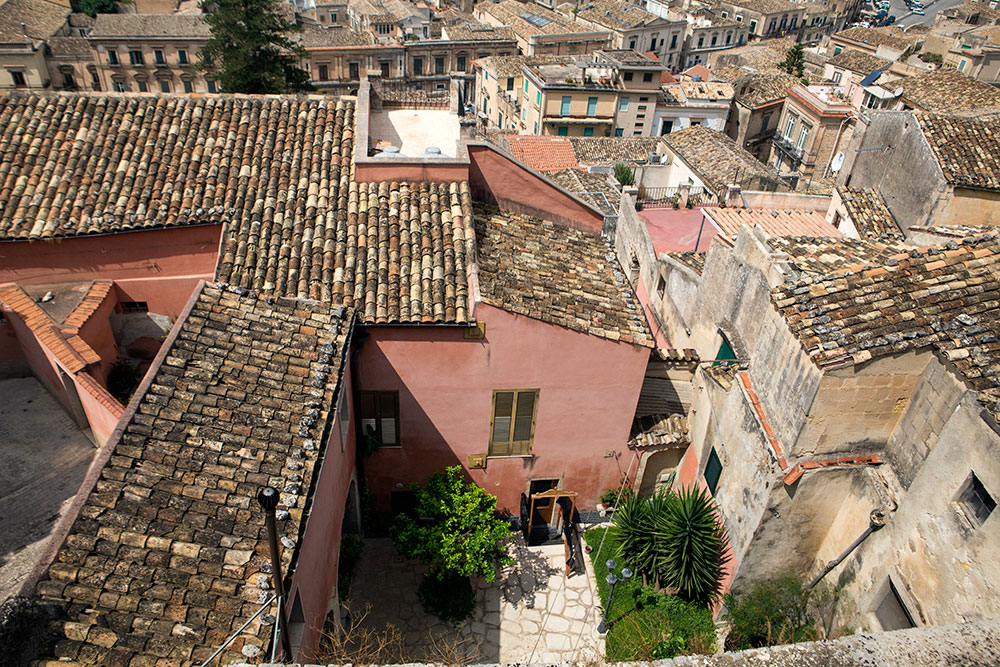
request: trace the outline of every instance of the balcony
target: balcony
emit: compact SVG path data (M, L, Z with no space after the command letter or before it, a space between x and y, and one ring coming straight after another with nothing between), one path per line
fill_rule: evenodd
M784 155L794 162L801 162L803 155L802 149L796 145L792 140L780 134L775 134L773 141L775 147Z
M755 144L770 141L775 135L777 129L773 127L758 132L755 134L746 138L746 142L750 144Z
M501 91L500 94L501 98L513 109L515 113L520 113L521 107L521 103L519 98L515 92L511 91Z

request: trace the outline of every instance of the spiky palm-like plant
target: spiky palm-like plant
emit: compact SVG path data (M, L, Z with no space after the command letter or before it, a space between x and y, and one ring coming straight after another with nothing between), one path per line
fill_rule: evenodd
M662 489L648 499L630 498L619 507L615 513L612 528L613 534L618 543L618 556L638 573L643 575L648 579L655 579L658 567L663 554L658 550L655 540L655 528L661 517L665 515L677 496L667 489Z
M692 486L677 493L673 502L669 503L665 512L658 518L654 532L655 549L659 554L657 561L657 578L662 584L674 589L680 597L703 603L710 603L720 595L724 568L730 559L727 536L717 517L717 510L713 499L705 490Z

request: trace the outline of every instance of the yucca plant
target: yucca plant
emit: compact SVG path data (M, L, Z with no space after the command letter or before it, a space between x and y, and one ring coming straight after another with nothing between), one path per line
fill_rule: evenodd
M678 492L662 514L657 519L654 531L654 550L658 552L656 574L660 584L672 588L682 598L703 603L712 603L720 594L725 565L729 562L728 538L717 517L717 510L713 499L705 490L692 486Z
M655 527L675 500L675 495L667 489L662 489L648 499L630 498L619 507L615 513L612 529L614 536L618 543L618 556L646 580L655 580L662 554L657 548L655 541Z

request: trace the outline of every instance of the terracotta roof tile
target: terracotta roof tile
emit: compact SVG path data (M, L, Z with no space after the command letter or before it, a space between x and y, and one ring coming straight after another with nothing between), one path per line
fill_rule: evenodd
M954 185L992 190L1000 189L1000 120L993 119L985 120L917 113L917 118L920 128L939 164L944 174L946 181Z
M753 177L758 177L775 181L780 180L777 172L740 147L725 134L700 126L693 126L661 137L662 141L679 156L701 179L707 188L718 196L725 196L727 185Z
M166 14L98 14L89 35L91 39L118 38L172 38L176 39L189 38L207 40L210 36L210 28L200 15Z
M752 108L776 101L785 99L790 88L800 83L798 79L784 72L746 74L733 84L736 91L736 101L748 107Z
M854 188L841 186L837 188L847 211L859 234L863 238L871 240L890 238L903 239L903 234L897 222L883 198L876 188Z
M626 0L590 0L580 7L576 13L579 18L589 21L612 31L622 31L638 28L654 21L658 18L641 7Z
M618 262L613 248L600 236L554 223L496 209L477 208L475 215L476 234L479 252L479 278L483 301L510 312L596 336L653 348L653 338L640 305Z
M66 369L69 373L76 373L90 364L100 363L100 356L76 334L79 328L71 328L64 332L54 320L19 286L11 285L0 289L0 301L8 306L25 324Z
M834 34L833 38L840 38L866 44L873 47L884 46L899 50L905 50L913 40L907 37L903 31L895 27L881 28L867 28L858 26L843 30Z
M0 5L0 41L23 43L27 41L45 40L61 29L70 15L69 4L62 6L55 2L32 0L7 0ZM29 39L25 40L25 34Z
M703 272L707 253L703 251L671 251L664 253L670 258L693 271L699 275Z
M657 153L660 137L581 137L569 139L578 164L588 166L612 166L618 162L631 163L647 163L649 153Z
M722 233L731 239L735 238L742 226L759 227L769 236L825 237L830 238L843 237L843 234L825 220L825 212L789 210L722 208L703 208L703 213L712 220Z
M682 414L652 414L654 415L636 416L633 422L628 447L649 447L686 446L690 441L686 419Z
M990 84L974 79L948 66L934 71L902 79L900 83L903 89L902 98L910 105L920 110L944 114L964 114L978 116L989 110L996 111L1000 104L1000 92Z
M937 247L900 253L875 266L782 285L772 291L773 302L814 362L821 367L863 362L886 355L930 346L949 360L987 408L1000 418L1000 239L993 233Z
M859 268L878 266L898 253L908 251L909 247L901 243L888 241L878 242L848 238L832 238L777 236L767 239L767 244L774 251L782 254L785 258L779 261L792 277L824 275L846 270L851 267Z
M840 53L834 56L827 61L832 66L846 69L863 75L867 75L876 70L882 70L887 68L891 65L890 61L856 49L847 48Z
M328 178L308 184L308 192L300 192L296 199L274 204L280 209L287 205L304 217L274 216L261 221L258 214L229 225L224 236L217 279L268 294L314 299L356 307L362 320L373 323L436 323L469 321L467 264L474 251L471 218L471 195L467 183L359 183L348 180L346 159L335 181L336 164Z
M56 658L87 664L150 664L169 657L175 664L200 664L260 607L257 576L268 557L263 513L253 499L264 485L278 488L287 517L278 520L281 538L300 542L313 481L340 384L340 375L353 315L350 310L281 299L272 304L241 291L206 284L161 365L152 369L151 384L139 401L100 476L37 592L45 599L63 602L62 637L55 645ZM243 644L266 645L274 627L258 618L219 659L223 663L240 660ZM297 548L283 548L282 559L287 573Z
M547 174L550 179L568 191L578 196L600 210L606 215L617 215L617 210L621 197L621 193L607 181L606 174L593 174L578 168L570 168L564 170Z
M507 136L507 144L511 154L526 165L538 171L557 171L578 166L577 158L570 140L566 138L556 137L528 136Z

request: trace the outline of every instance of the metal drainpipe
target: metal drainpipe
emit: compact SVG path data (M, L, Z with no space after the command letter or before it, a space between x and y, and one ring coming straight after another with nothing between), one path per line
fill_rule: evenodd
M874 508L870 514L870 521L869 525L863 533L838 557L834 560L829 562L821 573L809 584L808 589L812 589L831 571L852 553L870 534L879 530L885 525L885 512L879 508Z
M279 556L275 516L276 509L279 499L278 493L274 488L266 487L259 492L257 499L260 505L264 509L269 540L270 552L272 564L272 576L274 588L279 601L278 612L278 621L284 649L288 660L293 660L293 655L290 640L285 600L284 587Z

